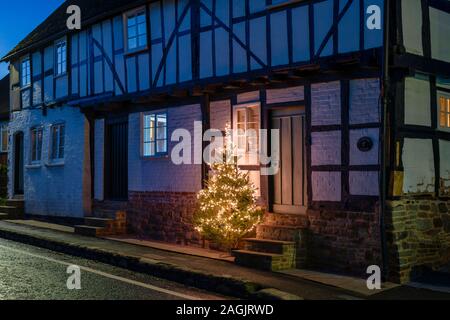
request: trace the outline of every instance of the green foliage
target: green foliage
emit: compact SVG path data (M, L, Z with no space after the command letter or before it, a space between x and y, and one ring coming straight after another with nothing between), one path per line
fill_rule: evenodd
M194 217L194 224L196 228L204 237L213 241L229 249L235 248L240 240L247 234L255 229L256 225L260 223L264 213L263 209L256 205L255 186L249 180L248 174L240 171L239 170L235 159L231 160L212 164L212 173L206 183L207 187L198 193L198 209Z

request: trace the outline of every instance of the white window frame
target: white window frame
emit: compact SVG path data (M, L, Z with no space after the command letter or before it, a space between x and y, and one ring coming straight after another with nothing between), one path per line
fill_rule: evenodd
M29 55L24 57L20 60L20 84L21 88L27 88L31 86L31 58ZM28 63L26 68L24 70L24 63L28 62L26 63ZM25 78L25 83L24 81Z
M159 111L157 112L146 112L141 114L141 154L143 158L151 158L166 157L168 154L169 145L168 128L168 111ZM165 116L166 120L166 125L162 127L158 127L158 116ZM165 130L165 139L158 138L158 128L161 128ZM146 117L154 117L154 125L146 126ZM160 141L165 141L165 147L161 152L158 148L158 142L162 142ZM146 145L150 145L150 153L146 153ZM148 129L149 134L149 138L147 140L146 135ZM152 152L152 143L154 146L154 152Z
M233 144L236 148L238 159L238 165L242 166L249 165L259 165L259 154L261 139L260 135L261 121L261 103L247 103L249 104L235 105L233 108ZM249 123L255 123L248 121L249 113L249 109L254 108L256 109L258 118L256 122L256 146L254 150L250 150L249 145L249 139L252 138L247 132ZM244 129L244 134L240 134L239 129L238 112L243 111L245 112ZM245 149L241 148L240 147L239 139L244 139Z
M54 61L55 61L54 65L54 69L55 77L59 77L67 74L67 41L65 38L59 40L55 42L54 46L55 56ZM60 47L61 49L61 54L59 51ZM59 68L61 65L61 69Z
M148 25L146 9L145 7L141 7L127 12L123 14L124 37L124 42L125 48L126 53L132 53L148 49ZM132 18L136 18L142 15L144 16L144 22L139 23L136 21L135 25L133 25L135 29L136 35L131 37L136 39L136 47L130 49L129 42L129 31L130 29L128 25L128 20ZM143 33L139 33L139 25L143 23L145 32ZM146 42L139 46L139 38L143 36Z
M8 123L4 123L0 125L0 152L3 153L7 153L8 151L9 140ZM6 145L3 144L3 140L5 133L6 135Z
M41 164L42 158L42 151L44 135L44 128L41 126L35 126L30 129L30 161L31 165L37 165ZM38 132L41 132L41 140L37 139L38 135ZM34 159L35 154L34 153L34 147L36 147L36 159ZM34 142L33 140L33 136L35 135Z
M447 126L442 126L441 123L441 102L440 104L441 98L442 98L446 99L448 104L450 104L450 93L441 91L438 91L437 96L437 117L438 127L440 131L445 131L450 132L450 105L447 105L447 111L444 111L445 115L446 113Z
M64 160L65 156L65 152L66 130L66 126L64 122L57 122L59 123L52 124L50 127L49 149L49 158L50 162L60 162ZM55 158L53 152L53 147L55 143L54 139L53 131L58 128L57 142L56 140L57 146L57 155ZM60 153L61 141L61 127L65 128L64 129L63 136L63 145L62 158Z

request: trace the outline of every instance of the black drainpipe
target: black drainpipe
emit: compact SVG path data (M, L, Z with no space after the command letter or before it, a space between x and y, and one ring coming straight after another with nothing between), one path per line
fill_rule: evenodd
M386 156L388 153L387 148L388 144L386 142L389 140L387 128L387 113L389 102L390 83L389 70L390 40L390 0L385 0L384 13L384 35L383 46L384 50L383 55L382 78L382 104L383 108L381 118L382 116L382 122L381 151L380 191L380 229L381 235L382 261L383 278L387 279L389 273L388 270L388 252L386 237L385 215L386 211L387 183Z

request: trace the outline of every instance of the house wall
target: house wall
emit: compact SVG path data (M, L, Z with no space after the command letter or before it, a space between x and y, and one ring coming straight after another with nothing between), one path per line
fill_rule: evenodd
M418 275L423 268L437 268L450 261L449 228L448 229L449 164L450 134L448 128L440 128L439 121L438 92L448 92L450 48L446 40L450 25L450 7L448 1L430 1L402 0L401 5L402 28L397 29L397 35L401 38L407 54L403 55L406 60L402 62L401 54L397 56L407 72L401 73L392 78L393 100L387 117L394 120L390 129L390 177L388 197L389 201L386 208L386 232L388 243L388 259L390 277L396 281L406 282Z
M293 86L241 93L211 103L211 124L221 129L226 122L231 122L231 111L233 105L255 100L261 103L263 117L269 117L265 109L289 106L305 106L307 117L311 119L306 136L311 136L311 143L306 147L309 151L307 172L311 175L309 181L309 208L304 216L298 219L284 215L269 214L272 225L307 228L307 264L318 268L330 268L362 274L370 264L381 265L381 247L378 202L379 190L379 168L380 82L375 78L341 81L321 82L303 86ZM261 230L265 237L281 240L286 240L287 233L278 229L264 226ZM269 198L269 179L261 175L261 195L266 206L270 207ZM359 138L369 136L373 143L373 149L367 152L358 151L357 144Z
M192 80L216 81L218 77L235 76L292 65L311 64L316 58L380 48L382 44L383 34L382 29L370 29L364 26L371 13L366 13L370 5L378 5L383 13L384 0L354 1L343 16L335 37L325 39L339 13L346 7L347 0L327 0L292 3L283 7L272 6L265 0L252 0L246 8L243 1L225 0L213 2L209 0L194 1L182 0L160 0L145 4L147 16L147 38L148 48L137 52L127 52L122 13L67 36L68 74L55 77L55 43L46 43L44 47L31 53L33 78L31 87L21 90L13 89L14 103L18 108L39 105L44 101L51 104L61 101L82 100L91 96L101 99L101 95L114 95L119 96L139 92L146 92L163 87L183 85L189 86ZM17 71L19 66L16 59L12 64ZM354 37L346 37L352 32Z
M24 132L24 189L25 211L28 214L48 216L55 216L81 218L90 211L90 186L88 124L84 117L77 108L64 106L56 109L49 109L46 116L41 109L27 110L12 113L10 124L10 133L12 137L19 132ZM65 155L63 163L53 164L49 161L50 137L50 126L57 122L65 122ZM31 164L30 128L41 125L44 129L42 148L42 159L40 165ZM8 172L8 193L10 198L14 196L14 139L12 141L8 156L9 165Z
M202 135L201 127L196 129L194 122L201 125L202 118L200 104L172 107L156 111L168 111L168 133L169 141L167 157L151 158L142 158L141 153L141 113L130 113L129 118L129 146L128 161L129 193L127 222L131 231L161 240L173 242L198 242L198 234L193 230L192 219L196 206L196 194L202 187L202 164L185 164L177 165L172 162L171 158L172 150L179 141L170 141L173 131L177 129L186 129L191 135L191 158L194 162L194 144L199 142L194 142L195 134L199 133L200 140Z

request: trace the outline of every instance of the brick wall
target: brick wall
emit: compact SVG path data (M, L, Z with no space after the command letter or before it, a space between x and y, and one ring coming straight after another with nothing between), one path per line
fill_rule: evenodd
M371 265L377 265L381 267L382 263L381 254L380 230L378 218L378 213L370 212L354 212L322 210L308 210L307 215L309 220L308 237L308 264L312 267L342 271L362 276L366 274L367 267Z
M388 244L389 262L389 271L391 280L404 283L409 281L421 272L423 267L438 268L450 261L450 201L426 200L412 200L404 199L402 200L387 202L387 212L386 227Z
M127 224L131 232L141 235L149 236L153 239L184 244L191 243L197 243L200 238L193 228L192 221L196 203L196 193L182 192L147 192L129 191L129 205L127 215Z

